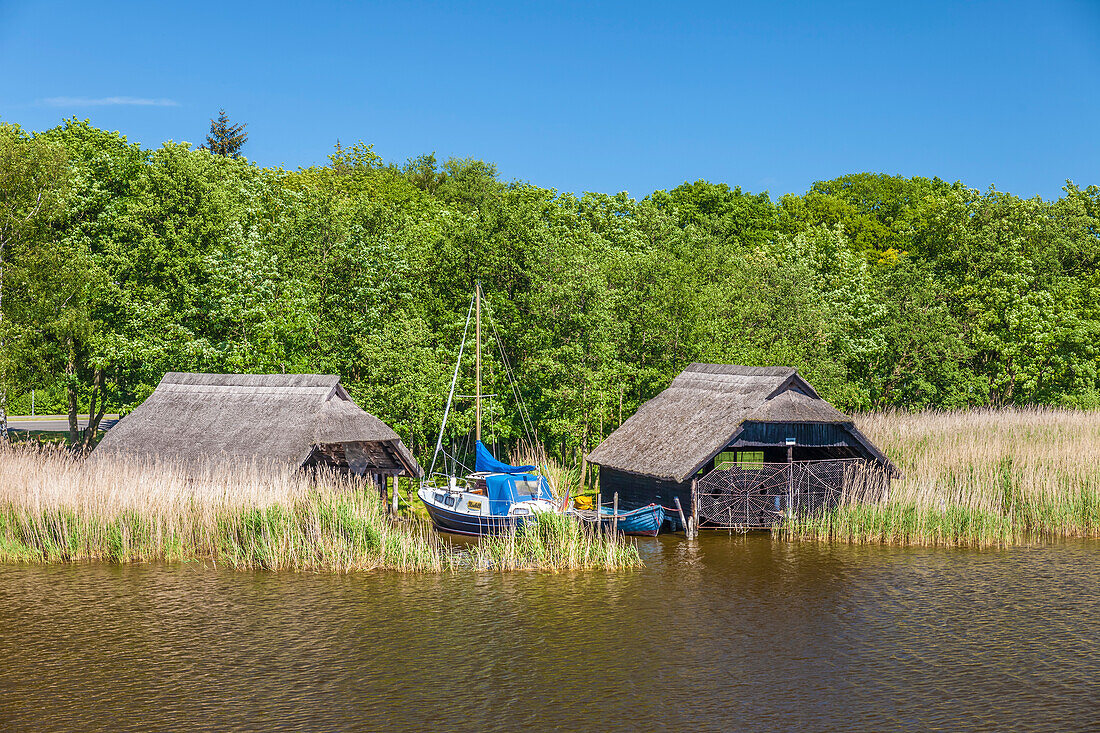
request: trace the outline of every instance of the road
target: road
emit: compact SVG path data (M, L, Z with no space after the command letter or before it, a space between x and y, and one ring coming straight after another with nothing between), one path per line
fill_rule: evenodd
M45 416L8 416L8 430L17 431L67 432L69 428L68 416L60 415L49 415ZM117 414L105 415L99 426L101 430L109 430L119 419ZM78 425L82 429L88 426L88 415L79 416Z

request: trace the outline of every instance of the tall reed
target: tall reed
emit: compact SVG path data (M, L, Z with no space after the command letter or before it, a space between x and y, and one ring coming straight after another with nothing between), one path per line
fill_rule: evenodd
M857 415L857 426L896 463L905 477L892 483L887 500L868 502L860 489L871 476L854 476L838 509L808 517L787 518L780 536L905 544L1002 545L1045 539L1100 536L1100 413L1038 408L959 412L933 411L918 413L888 412Z
M510 454L509 459L513 465L534 465L549 482L552 489L559 498L563 499L567 496L576 497L581 491L579 466L569 468L549 455L542 446L537 446L524 441Z
M0 449L0 561L65 562L91 560L122 562L161 561L198 561L235 568L285 569L340 572L377 569L432 572L463 569L542 568L536 563L541 554L529 551L524 539L512 546L514 558L454 549L422 521L393 521L375 492L361 480L327 474L311 477L296 471L257 464L184 470L175 464L152 462L83 461L57 449L23 447ZM575 553L579 567L594 566L586 556ZM617 546L606 542L605 550L613 555ZM555 557L552 569L563 567Z

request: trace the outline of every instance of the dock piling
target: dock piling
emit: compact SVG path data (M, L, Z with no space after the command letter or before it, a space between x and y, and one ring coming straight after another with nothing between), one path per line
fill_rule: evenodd
M693 539L694 535L692 525L688 523L683 510L681 502L677 495L674 500L679 516L682 525L685 531L685 535L687 539Z
M691 509L693 533L697 536L699 525L699 502L697 488L697 479L692 479Z
M618 516L618 492L614 492L613 497L613 506L612 529L612 536L617 536Z
M597 534L602 534L602 523L600 517L600 512L602 504L602 499L601 494L598 490L596 494L595 517L596 519L595 526Z

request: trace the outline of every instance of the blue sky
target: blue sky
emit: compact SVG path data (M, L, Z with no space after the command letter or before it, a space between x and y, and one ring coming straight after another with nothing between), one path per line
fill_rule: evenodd
M1031 2L526 3L152 3L0 2L0 119L39 131L73 115L152 147L168 139L199 144L219 107L250 126L246 156L263 165L301 166L324 162L335 142L369 141L386 160L401 161L426 152L494 161L505 179L519 179L564 191L627 191L635 197L702 177L776 195L804 191L812 182L858 171L933 176L1030 196L1056 197L1067 177L1080 184L1100 183L1100 0Z

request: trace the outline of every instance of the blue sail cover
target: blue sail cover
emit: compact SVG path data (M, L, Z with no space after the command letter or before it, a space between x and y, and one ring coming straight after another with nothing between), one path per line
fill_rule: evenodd
M494 457L482 442L479 439L476 444L475 472L504 473L523 473L535 470L536 466L514 466L501 462Z
M486 477L487 490L490 514L499 516L508 514L513 503L539 498L554 501L545 478L535 474L523 473L502 474L496 473Z

